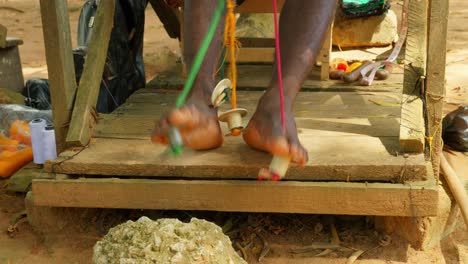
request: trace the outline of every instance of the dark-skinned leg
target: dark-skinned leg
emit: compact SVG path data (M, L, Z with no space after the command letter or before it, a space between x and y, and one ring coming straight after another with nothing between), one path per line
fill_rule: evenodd
M269 87L260 100L255 113L244 131L243 136L246 143L256 149L283 156L289 155L293 162L303 166L308 160L307 152L299 141L293 114L293 107L295 99L308 73L313 65L321 47L327 29L336 8L336 0L287 0L282 10L280 20L280 41L282 68L285 103L286 129L286 135L282 134L280 111L280 104L276 64L274 68L274 72Z
M183 137L185 146L198 150L215 148L221 146L223 141L223 136L218 122L216 110L210 107L211 102L210 98L215 85L215 72L219 55L222 45L222 33L224 22L224 16L223 16L197 76L193 86L187 98L185 106L179 109L174 109L160 119L156 125L152 133L152 142L167 144L167 140L166 133L169 126L175 126L179 128ZM194 1L186 0L184 7L184 58L189 71L195 56L199 49L201 43L207 32L218 1L214 0L200 0Z

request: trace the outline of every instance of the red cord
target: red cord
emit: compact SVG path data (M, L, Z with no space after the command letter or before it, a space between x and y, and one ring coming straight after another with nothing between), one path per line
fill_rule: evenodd
M274 23L275 33L275 42L276 50L275 48L277 67L278 80L279 90L280 104L281 118L281 122L283 135L285 135L286 131L285 124L285 120L284 99L284 92L283 88L282 71L280 53L279 28L278 30L278 19L277 0L273 0Z

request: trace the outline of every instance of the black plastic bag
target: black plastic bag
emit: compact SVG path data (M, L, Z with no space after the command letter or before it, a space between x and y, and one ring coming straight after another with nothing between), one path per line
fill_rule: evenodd
M461 106L456 110L448 114L443 120L443 137L444 143L453 148L459 151L468 152L468 106Z
M26 84L21 94L25 97L25 105L39 110L51 110L51 103L49 87L49 81L46 79L31 79L27 80Z
M117 0L115 7L114 26L112 30L102 82L98 98L97 111L101 113L109 113L122 104L136 90L145 86L145 78L143 58L143 41L145 17L145 9L147 4L147 0ZM78 23L78 48L74 49L75 68L77 79L80 79L86 54L88 44L92 33L94 17L97 9L97 0L87 0L82 9Z
M147 4L147 0L117 0L115 7L114 26L112 30L104 71L101 82L96 108L99 113L110 113L123 103L136 90L145 86L145 76L143 58L143 41L145 14L145 9ZM75 69L76 81L79 84L83 70L90 38L94 24L94 17L97 10L97 0L87 0L84 5L81 11L78 23L78 47L73 50L73 56ZM26 98L26 105L37 109L44 110L51 109L51 103L49 87L49 82L45 79L32 79L27 81L23 94Z

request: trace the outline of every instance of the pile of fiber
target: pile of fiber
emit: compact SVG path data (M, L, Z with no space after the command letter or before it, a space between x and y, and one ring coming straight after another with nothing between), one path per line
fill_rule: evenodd
M231 264L246 263L235 251L232 247L230 239L223 233L220 227L212 223L194 218L193 217L190 223L184 223L176 219L161 219L154 221L146 217L142 217L135 222L128 221L111 229L106 236L94 246L93 263L98 264L110 264L114 263L125 264L168 263L196 263Z

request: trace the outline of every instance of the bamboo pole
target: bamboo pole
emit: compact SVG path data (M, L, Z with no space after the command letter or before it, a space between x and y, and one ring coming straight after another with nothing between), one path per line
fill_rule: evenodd
M440 155L441 157L441 171L445 178L447 183L450 190L461 210L466 225L468 228L468 196L459 178L455 172L446 159L444 155Z

